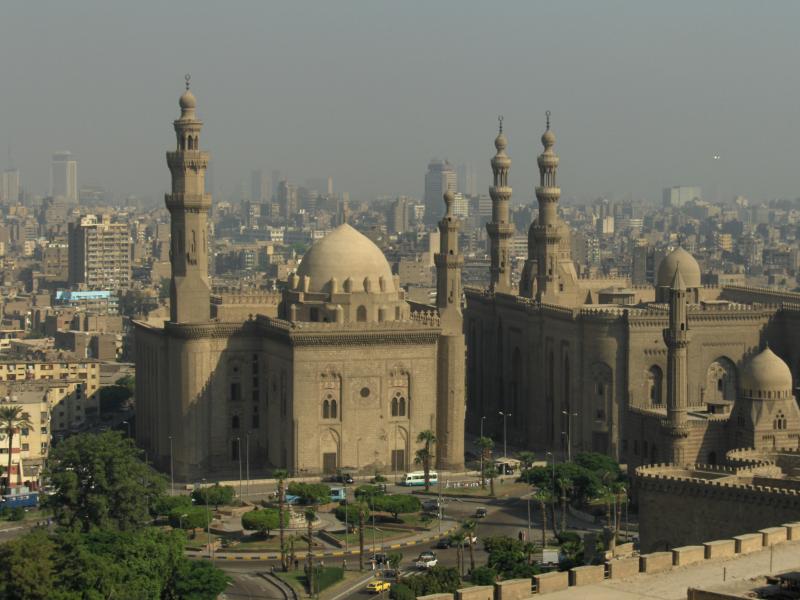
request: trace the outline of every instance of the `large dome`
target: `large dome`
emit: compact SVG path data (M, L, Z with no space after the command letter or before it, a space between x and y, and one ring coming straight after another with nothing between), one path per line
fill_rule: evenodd
M768 347L751 359L744 369L742 374L740 386L744 393L748 395L754 395L753 392L763 391L780 392L791 391L793 383L791 371L786 363Z
M679 270L682 278L687 289L697 288L701 287L701 273L699 265L693 256L688 252L682 248L678 247L664 258L659 265L657 275L656 287L671 287L674 279L676 270Z
M352 278L354 291L363 289L364 280L369 277L372 281L373 290L379 290L380 277L385 280L385 292L396 292L390 266L381 250L367 237L345 222L322 239L314 243L304 256L297 270L297 275L310 277L309 292L328 292L330 279L336 278L339 290L343 290L345 279Z

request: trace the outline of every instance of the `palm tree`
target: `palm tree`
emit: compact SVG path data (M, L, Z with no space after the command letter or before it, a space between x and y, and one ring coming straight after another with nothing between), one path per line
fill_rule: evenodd
M281 556L281 565L284 572L288 571L288 565L285 544L285 525L284 521L285 499L285 481L289 476L288 470L283 469L278 469L273 472L273 477L278 480L279 526L279 540Z
M551 492L545 489L541 488L535 491L532 497L539 501L542 514L542 548L546 548L546 537L547 505L552 496Z
M485 474L489 480L490 484L490 496L495 497L495 488L494 481L498 474L497 468L493 464L486 469Z
M528 565L532 564L532 556L535 550L535 544L530 541L526 541L523 548L526 555L527 563Z
M469 545L470 559L470 573L475 570L474 548L473 540L477 527L477 522L472 519L467 519L462 525L462 529Z
M424 448L417 450L415 461L418 464L422 464L424 472L424 477L425 491L428 492L430 488L430 470L432 461L434 457L432 450L432 445L436 444L437 440L434 432L430 430L420 431L417 437L417 443L424 443Z
M560 492L561 510L561 532L566 531L566 519L568 495L571 491L572 487L572 481L566 478L557 478L557 487Z
M483 436L485 437L479 437L476 443L480 453L481 459L481 486L484 490L486 487L486 480L485 473L486 465L491 455L494 444L493 439Z
M307 525L308 548L307 553L307 579L309 587L309 593L313 593L314 588L313 581L313 522L315 518L315 513L313 508L310 507L306 509L304 514Z
M15 406L8 405L0 407L0 430L8 437L8 456L6 490L7 494L11 492L12 484L12 444L14 434L19 430L31 428L33 426L28 417L21 406ZM18 478L21 473L18 469Z
M463 549L466 538L465 534L462 532L456 532L450 536L451 543L456 546L457 554L457 566L459 570L459 574L463 577Z
M523 470L530 469L536 459L535 453L530 451L523 451L518 453L518 457L521 463L521 467Z
M363 559L364 555L364 545L365 538L364 527L364 523L368 515L368 508L366 503L362 502L355 505L357 507L359 538L359 567L362 572L364 569L364 563Z

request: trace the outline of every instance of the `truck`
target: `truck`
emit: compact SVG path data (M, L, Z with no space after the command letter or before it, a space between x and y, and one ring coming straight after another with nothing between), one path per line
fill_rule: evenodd
M8 495L4 495L0 500L0 509L4 508L8 509L19 508L33 508L38 506L39 501L38 492L28 492L28 493Z

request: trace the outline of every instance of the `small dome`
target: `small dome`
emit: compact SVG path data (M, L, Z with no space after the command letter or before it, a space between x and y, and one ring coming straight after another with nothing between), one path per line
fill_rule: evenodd
M659 265L657 274L656 287L665 287L669 288L672 284L675 277L676 270L680 270L680 275L684 282L687 289L692 289L701 287L701 273L699 265L692 255L681 247L678 247L664 258Z
M496 138L494 143L497 150L500 151L506 149L508 144L507 139L504 133L500 132Z
M547 149L551 148L556 143L556 138L552 130L548 129L542 134L541 141L544 147Z
M748 395L758 391L787 392L792 390L793 381L791 372L787 364L768 347L751 359L743 370L740 387Z
M180 109L185 110L192 109L196 108L196 98L188 88L181 96L179 100Z
M309 292L329 292L329 285L332 278L345 282L344 289L348 289L348 279L356 292L361 291L360 283L370 278L375 284L372 289L377 292L379 279L384 278L387 292L396 292L390 266L381 250L367 237L346 223L339 226L326 236L313 244L304 256L297 270L297 275L310 277Z

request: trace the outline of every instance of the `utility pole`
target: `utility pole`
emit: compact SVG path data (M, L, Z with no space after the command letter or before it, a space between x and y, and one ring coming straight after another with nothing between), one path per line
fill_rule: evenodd
M173 450L173 436L169 435L170 455L170 470L171 492L172 497L175 495L174 488L174 473Z
M246 494L249 499L250 470L249 469L249 441L250 433L249 430L246 434Z
M507 418L514 415L511 413L504 413L503 411L499 411L499 415L503 417L503 435L504 455L504 459L507 458L507 426L506 424Z

